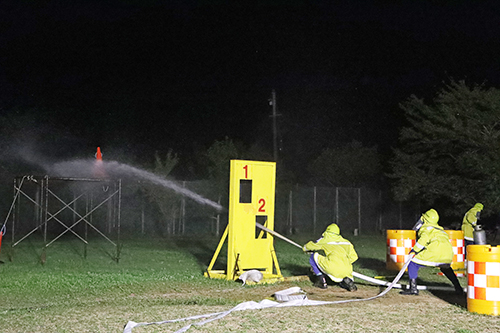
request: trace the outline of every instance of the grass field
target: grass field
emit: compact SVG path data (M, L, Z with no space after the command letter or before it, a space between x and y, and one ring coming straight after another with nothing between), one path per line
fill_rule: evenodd
M113 260L115 248L99 240L91 241L85 259L82 242L69 238L53 243L46 253L46 262L42 265L40 261L42 243L29 238L10 251L9 244L4 241L0 258L5 263L0 265L0 332L121 332L128 321L153 322L224 311L244 301L260 301L270 297L277 291L294 286L300 286L312 300L337 300L372 297L383 289L357 280L359 291L350 293L336 286L323 290L314 288L309 281L243 286L238 282L203 278L203 272L210 261L219 239L214 238L198 239L145 239L124 240L119 264ZM494 316L478 315L467 311L466 298L457 296L450 292L433 293L425 291L418 296L401 296L398 290L392 290L386 295L371 301L329 305L288 308L274 308L234 312L219 320L188 330L194 332L458 332L500 332L500 319ZM360 258L355 264L355 271L370 276L382 275L392 277L397 273L385 270L385 235L347 237L353 242ZM296 247L277 239L275 247L282 272L285 276L306 275L308 271L308 258ZM438 276L436 270L428 268L421 270L419 283L427 285L451 285L444 277ZM188 324L183 322L133 328L133 333L154 332L173 332ZM305 243L309 237L291 237L298 243ZM460 278L461 285L466 286L466 278Z

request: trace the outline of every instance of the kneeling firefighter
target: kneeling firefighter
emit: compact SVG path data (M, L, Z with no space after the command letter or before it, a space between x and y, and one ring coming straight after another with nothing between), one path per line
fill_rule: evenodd
M408 273L410 281L409 288L400 292L402 295L418 295L417 282L418 272L419 268L424 266L435 267L439 267L441 271L453 284L457 294L463 294L464 292L451 266L453 259L453 249L448 235L441 226L438 225L439 216L436 210L431 209L424 213L414 227L417 232L417 241L410 253L416 253L408 266Z
M328 288L324 273L333 281L339 284L339 286L350 291L356 291L357 288L353 280L353 269L352 264L359 258L351 242L344 238L340 234L340 230L337 224L330 224L322 235L322 237L315 242L311 241L303 246L303 251L308 252L313 252L310 257L310 263L313 271L317 278L315 286L324 289ZM323 251L325 255L318 254L318 251Z

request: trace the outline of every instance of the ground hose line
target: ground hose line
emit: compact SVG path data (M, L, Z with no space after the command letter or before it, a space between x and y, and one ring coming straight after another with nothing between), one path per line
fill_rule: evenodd
M201 321L187 325L176 331L173 333L183 333L193 326L201 326L205 324L222 318L234 311L253 310L273 307L304 306L326 305L331 304L337 304L360 301L369 301L384 295L391 290L404 273L414 254L412 254L409 260L404 265L392 283L382 292L374 296L367 298L342 300L336 301L319 301L306 299L301 299L293 300L281 303L268 300L265 299L258 303L253 301L245 302L239 304L231 309L226 311L175 319L156 322L146 322L138 323L133 321L129 321L124 328L123 333L132 333L132 329L139 326L143 326L156 325L168 323L182 322L191 320L202 319ZM284 238L281 234L279 238ZM301 248L297 243L296 245Z
M164 324L167 323L182 322L191 320L202 319L201 321L186 325L173 333L183 333L193 326L201 326L205 324L222 318L234 311L253 310L273 307L304 306L309 306L335 304L373 300L384 295L397 285L397 283L405 271L415 254L412 253L397 275L391 283L374 279L355 272L353 272L353 276L371 282L388 286L385 290L374 296L367 298L353 299L334 301L319 301L306 299L298 299L280 303L265 299L258 303L253 301L244 302L239 304L233 308L226 311L175 319L156 322L144 322L138 323L133 321L129 321L124 328L123 333L132 333L133 327ZM276 232L256 223L257 227L302 249L300 245L279 234Z
M413 252L407 261L402 268L398 274L399 278L397 276L392 282L388 282L375 279L353 271L353 276L371 283L392 288L397 288L402 289L405 287L402 285L397 283L403 274L409 264L409 263L414 256ZM257 227L287 242L301 249L303 248L302 246L280 234L256 222ZM428 286L419 285L416 287L420 290L441 290L445 291L454 290L454 289L450 287ZM390 290L385 291L384 294Z

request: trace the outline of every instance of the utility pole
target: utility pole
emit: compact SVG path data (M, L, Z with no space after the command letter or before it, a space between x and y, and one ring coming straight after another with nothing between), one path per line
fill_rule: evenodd
M270 102L272 106L273 129L273 157L275 162L277 162L278 158L278 154L277 133L277 123L276 119L278 115L277 114L276 97L276 93L274 89L272 91L272 96Z

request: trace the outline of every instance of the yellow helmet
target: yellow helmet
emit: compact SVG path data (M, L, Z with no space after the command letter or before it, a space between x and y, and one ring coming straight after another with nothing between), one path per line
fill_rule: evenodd
M430 209L422 215L422 219L424 222L425 223L433 224L437 224L439 219L439 216L436 210L434 209Z
M479 210L483 210L484 207L482 203L477 203L474 205L474 209L475 208Z
M336 234L340 234L340 230L337 224L333 223L334 224L331 224L327 227L325 232L328 232Z

